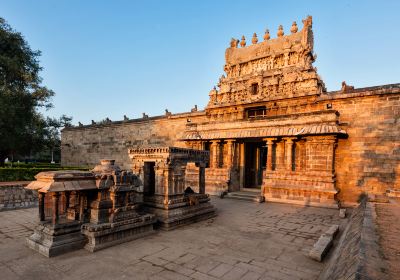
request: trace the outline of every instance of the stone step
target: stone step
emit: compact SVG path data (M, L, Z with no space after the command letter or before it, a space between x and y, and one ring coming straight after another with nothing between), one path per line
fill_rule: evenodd
M255 192L251 192L241 191L239 192L231 192L226 195L227 198L242 200L258 202L260 194Z

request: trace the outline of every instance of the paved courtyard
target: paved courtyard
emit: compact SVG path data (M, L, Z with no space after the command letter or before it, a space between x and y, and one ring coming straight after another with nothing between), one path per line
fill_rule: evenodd
M339 218L337 210L269 203L258 204L245 201L213 198L213 202L218 209L218 217L210 220L187 226L168 232L160 231L153 235L94 253L81 250L50 259L46 258L27 248L24 243L26 238L31 232L37 216L37 209L28 209L0 212L0 263L1 279L150 279L294 279L316 279L323 268L323 264L311 260L306 255L319 236L333 224L339 224L345 221Z

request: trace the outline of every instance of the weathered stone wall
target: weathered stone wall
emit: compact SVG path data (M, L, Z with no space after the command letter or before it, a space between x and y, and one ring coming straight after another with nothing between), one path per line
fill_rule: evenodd
M0 188L0 211L5 210L9 210L16 209L20 208L33 207L37 206L38 201L37 192L23 188L30 182L12 182L8 183L4 182L6 183L1 183Z
M127 169L131 167L130 160L128 156L128 148L144 146L176 146L185 147L184 143L176 139L180 138L179 134L185 130L185 124L195 118L202 118L204 112L196 112L194 113L186 113L169 116L164 116L117 122L113 122L109 124L97 125L91 125L71 128L67 128L62 131L62 165L75 166L85 166L94 167L101 159L110 158L115 159L115 163L122 168Z
M390 189L400 189L400 84L352 90L344 92L333 92L316 97L286 99L264 103L268 109L268 115L277 116L281 115L289 117L293 114L326 110L336 110L339 114L339 127L347 132L348 137L339 139L337 145L335 162L336 186L340 191L337 197L344 203L355 203L361 192L376 193L383 193ZM185 146L179 139L184 131L188 120L192 123L200 123L205 122L217 128L224 128L222 121L226 116L222 115L215 119L208 119L204 111L196 112L106 124L69 128L62 131L62 164L67 165L85 165L94 166L101 158L111 158L116 159L116 163L124 168L131 168L127 148L148 145L157 146ZM319 114L314 117L319 119Z
M365 198L356 209L354 209L349 221L340 239L338 244L332 253L326 266L319 278L320 280L351 279L388 279L386 272L386 264L381 255L379 247L375 225L375 213L374 204L368 203Z
M348 139L339 139L336 151L336 157L335 168L337 179L336 187L340 190L338 197L341 201L350 202L355 202L362 192L381 194L390 189L400 188L400 93L391 94L391 89L381 90L365 90L357 92L340 94L334 94L335 98L331 100L327 99L319 105L332 104L332 109L339 111L339 118L341 126L348 134Z

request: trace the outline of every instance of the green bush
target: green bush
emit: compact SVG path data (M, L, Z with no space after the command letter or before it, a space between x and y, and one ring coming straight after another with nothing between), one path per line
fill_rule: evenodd
M51 168L45 167L35 167L31 168L23 167L6 167L4 168L0 168L0 182L11 181L28 181L35 180L34 176L40 172L46 171L61 170L80 170L85 171L89 170L88 168L76 167L55 167Z

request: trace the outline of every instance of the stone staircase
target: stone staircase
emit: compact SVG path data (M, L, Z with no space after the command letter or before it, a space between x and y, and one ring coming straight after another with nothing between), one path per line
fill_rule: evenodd
M248 201L259 202L260 196L261 191L258 189L252 189L248 190L244 190L235 192L230 192L225 196L226 198L242 200Z

